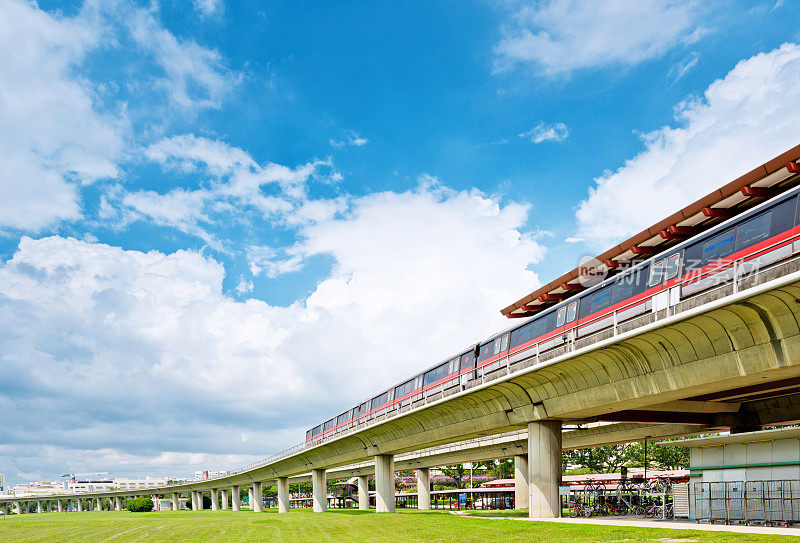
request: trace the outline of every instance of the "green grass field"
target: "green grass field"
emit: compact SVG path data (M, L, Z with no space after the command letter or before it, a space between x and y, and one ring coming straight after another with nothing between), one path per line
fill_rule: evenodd
M447 541L493 543L534 542L557 543L660 541L667 542L681 540L704 542L725 542L798 541L795 537L652 529L526 522L504 519L489 520L461 517L442 512L405 511L394 514L380 514L351 510L314 514L306 510L296 510L280 516L274 509L263 513L221 511L132 513L112 512L55 513L0 517L0 542L114 542L143 541L174 542L232 542L247 541L270 542L390 542L394 543L419 542L433 543Z

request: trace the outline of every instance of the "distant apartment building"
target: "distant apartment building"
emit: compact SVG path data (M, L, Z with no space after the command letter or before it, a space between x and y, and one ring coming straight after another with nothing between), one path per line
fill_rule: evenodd
M118 477L98 478L43 482L32 482L13 485L12 494L20 497L27 496L48 495L58 493L74 493L99 492L117 490L131 491L148 489L166 485L171 482L187 480L185 478L163 477L148 477L138 479Z
M211 471L205 470L203 471L195 471L195 480L203 480L226 475L230 472L226 471Z

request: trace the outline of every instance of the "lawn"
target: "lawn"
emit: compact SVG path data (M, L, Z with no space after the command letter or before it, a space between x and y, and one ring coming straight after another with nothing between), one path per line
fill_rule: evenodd
M526 522L505 519L487 520L461 517L442 512L405 511L394 514L378 514L353 510L314 514L306 510L294 510L287 514L278 514L274 509L261 513L224 511L131 513L125 512L111 512L53 513L0 517L0 539L3 543L56 541L60 543L113 541L204 542L250 541L267 542L387 542L398 543L419 541L429 543L445 541L472 542L541 542L552 543L613 542L695 540L699 542L726 542L797 541L796 537L615 527Z

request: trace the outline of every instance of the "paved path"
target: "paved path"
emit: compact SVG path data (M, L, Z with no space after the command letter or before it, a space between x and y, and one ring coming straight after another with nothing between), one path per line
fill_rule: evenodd
M483 517L467 515L454 512L454 514L470 518L495 519L523 521L531 521L585 524L670 529L727 532L800 536L800 528L796 527L785 528L781 527L773 527L717 524L698 523L686 520L655 520L639 519L635 517L607 518L568 518L546 519L534 519L518 517Z

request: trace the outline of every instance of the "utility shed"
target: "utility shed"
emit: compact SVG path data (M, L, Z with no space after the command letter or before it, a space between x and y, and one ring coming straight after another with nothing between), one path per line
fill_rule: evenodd
M793 427L698 438L670 442L669 445L690 448L690 518L712 522L739 523L790 524L800 521L800 428Z
M800 428L782 428L778 429L713 436L670 442L670 445L690 448L690 476L693 482L744 481L792 479L800 480Z

